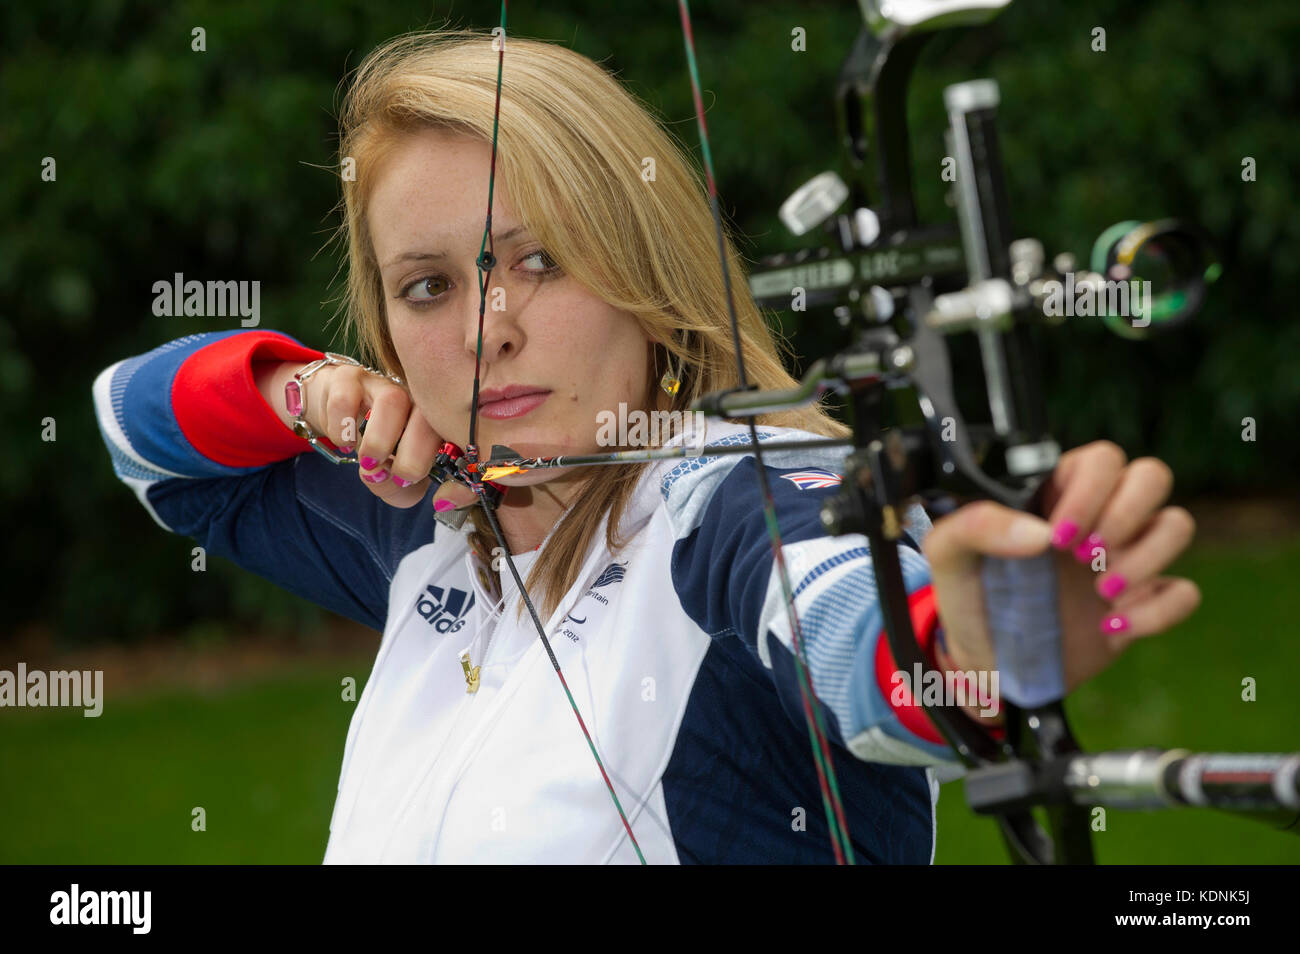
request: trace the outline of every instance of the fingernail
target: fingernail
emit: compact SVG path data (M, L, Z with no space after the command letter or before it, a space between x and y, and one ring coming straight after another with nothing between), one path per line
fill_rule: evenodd
M1067 519L1058 522L1054 530L1052 540L1052 546L1061 550L1065 549L1078 533L1079 527L1076 522Z
M373 469L380 463L374 458L369 456L363 456L359 460L361 467L368 470Z
M1121 574L1113 573L1104 578L1101 582L1099 588L1099 592L1104 599L1112 600L1120 594L1127 587L1127 581Z
M1074 555L1079 562L1084 563L1088 563L1094 558L1096 549L1100 548L1104 550L1104 544L1099 535L1095 533L1091 533L1084 540L1074 551Z
M1048 524L1040 519L1026 515L1020 515L1012 522L1008 530L1008 537L1013 544L1026 546L1033 545L1041 546L1049 541L1050 529Z
M383 482L388 476L388 472L386 469L382 469L373 474L362 475L362 479L372 484L377 484Z
M350 444L346 446L339 446L339 451L346 454L352 452L353 448Z
M392 479L394 484L399 487L404 488L411 485L414 481L408 481L394 475Z
M453 509L455 505L449 500L442 499L434 501L434 509L439 512L444 512L448 510Z
M1118 614L1113 614L1104 618L1100 625L1101 632L1105 634L1110 634L1122 632L1128 629L1130 624L1128 620L1125 616Z

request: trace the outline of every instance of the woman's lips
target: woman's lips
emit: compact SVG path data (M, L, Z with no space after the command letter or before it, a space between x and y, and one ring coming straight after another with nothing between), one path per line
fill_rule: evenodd
M543 403L549 396L550 392L539 391L486 402L480 402L479 413L483 417L499 420L516 418L527 414Z

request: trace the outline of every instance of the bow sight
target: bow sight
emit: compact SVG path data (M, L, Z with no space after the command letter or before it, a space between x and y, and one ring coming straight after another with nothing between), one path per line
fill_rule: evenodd
M942 28L984 24L1011 0L898 1L860 0L866 23L845 62L835 91L849 182L829 171L801 186L781 207L780 217L796 236L822 226L830 244L765 259L751 274L750 289L761 307L829 309L855 335L851 348L812 365L800 386L783 392L728 391L703 397L696 408L721 417L747 417L806 404L832 389L848 398L855 438L841 491L825 504L821 518L828 534L865 533L889 642L899 670L930 672L913 632L898 550L903 534L900 517L908 500L921 497L935 514L953 509L956 495L989 498L1018 509L1032 509L1061 452L1048 431L1034 351L1037 326L1054 324L1048 300L1064 288L1103 299L1099 316L1116 332L1132 338L1185 321L1198 309L1219 266L1206 267L1208 246L1196 228L1176 220L1115 225L1099 238L1088 272L1076 273L1067 255L1046 266L1043 245L1035 239L1013 240L997 132L998 86L986 78L946 88L947 140L958 223L923 226L917 221L906 116L907 84L922 47ZM966 797L976 812L995 815L1015 861L1038 863L1090 863L1093 859L1086 806L1151 807L1190 804L1263 814L1267 820L1300 831L1300 755L1191 755L1180 750L1082 754L1072 735L1061 702L1066 692L1053 555L1030 560L985 559L982 579L1006 713L1005 738L995 738L954 706L925 704L935 723L966 765ZM952 346L965 331L974 334L989 420L967 419L959 405ZM1115 283L1159 282L1159 290L1139 309L1115 308ZM1046 831L1032 813L1036 806L1046 811Z

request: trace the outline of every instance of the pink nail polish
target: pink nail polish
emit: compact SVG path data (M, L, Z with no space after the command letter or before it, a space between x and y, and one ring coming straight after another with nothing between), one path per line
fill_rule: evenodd
M1100 626L1101 632L1105 634L1111 634L1126 631L1129 627L1129 622L1127 618L1120 614L1113 614L1103 619Z
M1091 532L1075 550L1074 554L1077 560L1082 563L1089 563L1096 556L1095 551L1098 547L1104 549L1104 544L1099 535Z
M383 482L388 476L388 471L386 470L382 469L373 474L367 475L362 475L362 479L372 484L377 484Z
M1127 580L1120 574L1114 573L1109 575L1101 581L1099 588L1100 595L1105 599L1112 600L1122 593L1127 586Z
M454 509L454 504L448 500L443 499L434 501L434 509L439 512L444 512L451 509Z
M1054 548L1065 550L1080 530L1076 522L1067 519L1059 522L1054 529L1051 543Z
M380 463L374 458L369 456L363 456L359 460L361 467L368 470L373 469Z
M345 446L339 446L339 451L345 454L351 453L354 448L350 445Z
M405 480L395 475L392 477L393 483L399 487L404 488L411 485L414 482Z

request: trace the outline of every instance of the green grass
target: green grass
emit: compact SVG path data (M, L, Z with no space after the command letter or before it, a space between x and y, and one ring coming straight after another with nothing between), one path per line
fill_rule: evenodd
M355 704L341 700L341 679L350 674L363 686L370 664L368 660L348 667L292 673L216 694L169 694L115 701L108 695L102 716L88 720L77 710L4 709L0 752L0 863L318 863L323 856L347 729ZM206 811L206 831L192 831L192 811L197 805Z
M78 710L4 709L0 718L0 863L318 863L323 855L347 727L355 704L340 699L340 681L346 674L364 680L369 660L289 673L215 694L176 693L107 701L102 717L85 720ZM1246 548L1200 547L1181 562L1180 571L1201 583L1205 601L1193 619L1170 633L1140 643L1116 666L1072 697L1069 712L1085 749L1154 746L1214 750L1286 751L1300 749L1300 693L1294 688L1300 657L1292 589L1300 575L1300 543ZM1300 863L1300 837L1277 834L1249 821L1198 811L1139 813L1111 812L1094 842L1101 863ZM1000 863L1006 858L992 822L969 813L959 781L944 787L940 801L938 863ZM1241 702L1241 680L1248 675L1257 680L1258 702ZM199 805L207 812L207 831L191 831L191 810Z

